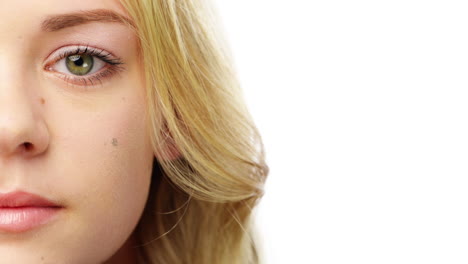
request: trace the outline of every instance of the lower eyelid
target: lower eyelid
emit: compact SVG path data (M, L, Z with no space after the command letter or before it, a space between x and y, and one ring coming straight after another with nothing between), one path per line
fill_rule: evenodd
M113 77L123 71L125 69L119 65L108 65L103 68L96 73L91 75L79 76L75 76L67 74L64 74L60 72L55 72L62 76L58 77L71 85L83 86L85 87L90 86L94 86L98 84L102 85L104 81Z

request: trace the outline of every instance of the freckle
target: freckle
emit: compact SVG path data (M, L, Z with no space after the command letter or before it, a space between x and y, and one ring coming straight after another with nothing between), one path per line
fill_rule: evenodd
M113 146L117 146L118 144L118 140L115 138L112 139L112 144Z
M45 99L43 98L40 99L41 104L45 105L43 104L45 104Z
M125 101L126 100L125 97L120 98L123 100L121 101Z

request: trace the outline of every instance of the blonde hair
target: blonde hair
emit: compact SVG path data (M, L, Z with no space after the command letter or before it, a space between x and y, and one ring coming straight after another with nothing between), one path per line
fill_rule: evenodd
M261 137L245 105L229 51L219 28L215 27L219 21L208 2L199 0L120 0L133 21L134 29L140 41L142 62L144 67L147 93L148 112L153 148L156 153L161 151L161 146L175 146L181 154L179 158L155 160L149 199L135 233L139 243L140 263L173 264L181 263L204 264L210 263L231 264L260 263L254 234L252 211L263 194L264 182L268 174ZM168 150L163 151L166 156L172 155Z

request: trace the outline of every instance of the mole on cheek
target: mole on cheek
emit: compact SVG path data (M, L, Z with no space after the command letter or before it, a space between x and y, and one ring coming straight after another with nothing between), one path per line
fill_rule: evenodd
M45 103L45 99L44 98L40 98L40 101L43 106Z
M117 146L118 144L118 140L115 138L112 139L112 144L113 146Z

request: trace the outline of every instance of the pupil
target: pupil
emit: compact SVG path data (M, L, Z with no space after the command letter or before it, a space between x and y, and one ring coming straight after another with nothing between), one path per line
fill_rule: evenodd
M75 65L80 66L82 66L84 62L84 60L80 57L78 60L74 61Z

